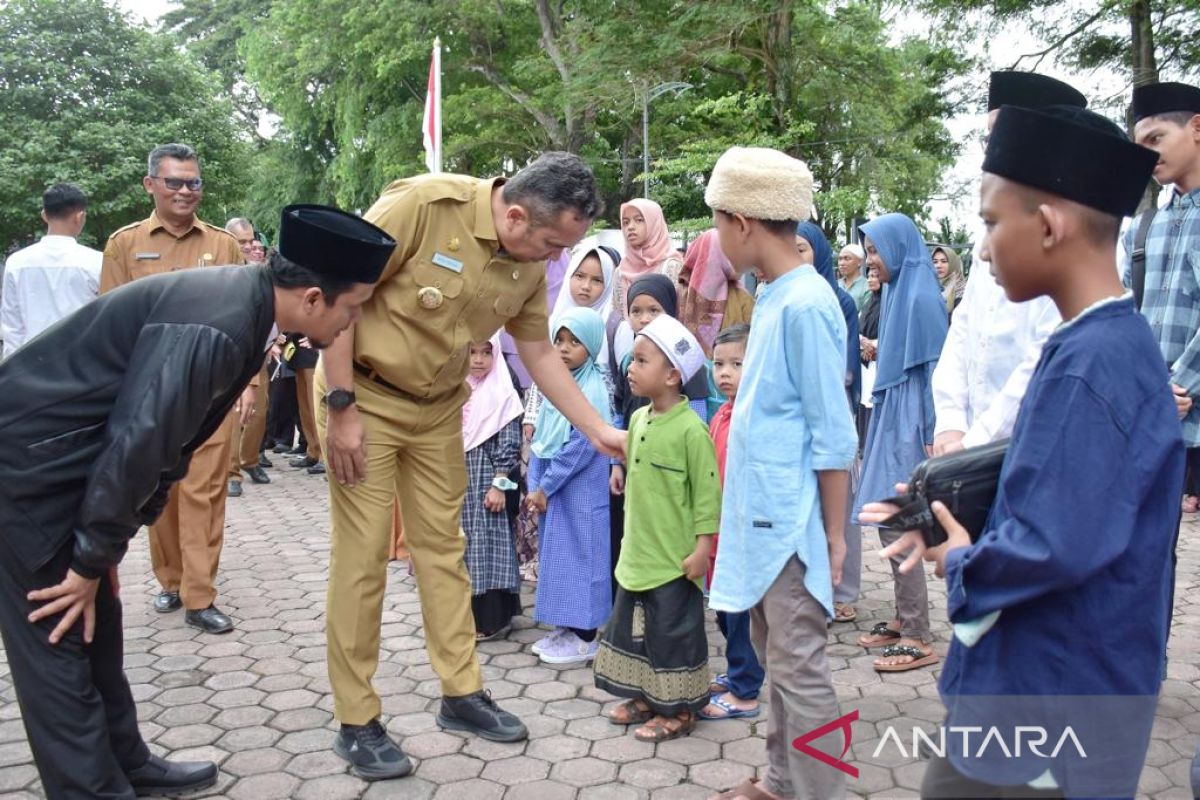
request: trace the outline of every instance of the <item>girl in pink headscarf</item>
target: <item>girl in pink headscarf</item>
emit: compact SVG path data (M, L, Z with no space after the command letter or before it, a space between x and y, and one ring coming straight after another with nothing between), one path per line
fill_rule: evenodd
M661 206L653 200L638 198L621 205L621 226L625 241L624 257L619 265L619 280L613 295L613 308L622 320L628 311L625 298L632 283L641 276L651 273L665 274L674 284L683 265L682 255L673 247Z
M697 338L708 357L712 357L713 342L720 331L738 324L749 324L755 299L742 286L731 264L720 248L715 228L701 233L687 249L683 268L679 276L679 319Z
M463 440L468 478L468 487L462 508L461 523L467 542L464 558L473 588L472 608L475 619L477 640L486 640L504 635L510 627L512 617L520 612L520 577L511 519L508 513L507 494L518 488L509 476L518 462L521 442L520 421L523 408L501 353L499 334L487 341L470 343L468 384L472 392L463 410Z

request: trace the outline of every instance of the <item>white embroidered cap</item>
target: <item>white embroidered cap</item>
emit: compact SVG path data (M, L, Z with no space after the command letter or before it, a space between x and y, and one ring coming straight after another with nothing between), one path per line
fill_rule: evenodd
M647 337L663 352L674 367L681 372L685 385L705 364L705 356L700 344L691 332L678 320L666 314L661 314L650 322L638 335Z

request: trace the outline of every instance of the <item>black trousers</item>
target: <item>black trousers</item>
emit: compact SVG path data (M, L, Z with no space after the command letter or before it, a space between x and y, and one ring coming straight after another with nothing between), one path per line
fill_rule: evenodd
M269 392L268 418L266 437L274 443L286 443L290 445L294 444L299 421L298 402L296 392L295 376L289 377L278 377L270 383Z
M1037 798L1056 799L1064 797L1059 790L1044 790L1034 789L1026 785L1010 786L997 786L980 782L963 775L953 768L948 759L935 756L930 759L922 782L921 793L922 800L1006 800L1020 798Z
M32 625L26 618L39 604L26 600L27 592L60 583L65 577L72 555L69 543L43 568L33 573L23 567L5 537L22 534L18 531L0 531L0 630L26 732L48 800L82 800L86 798L135 798L125 773L143 765L151 755L138 730L136 706L123 670L122 609L107 575L101 579L96 598L96 626L92 643L83 643L83 618L54 646L47 639L60 619L57 615Z

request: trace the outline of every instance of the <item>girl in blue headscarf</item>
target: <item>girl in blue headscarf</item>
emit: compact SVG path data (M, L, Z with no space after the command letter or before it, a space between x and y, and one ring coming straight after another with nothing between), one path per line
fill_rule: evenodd
M546 398L541 406L531 447L527 504L544 515L539 526L539 568L534 619L553 626L553 631L534 645L534 651L545 663L583 663L592 659L597 649L596 630L608 617L612 608L608 487L609 461ZM604 419L612 418L609 391L601 367L595 362L605 339L605 322L595 310L575 305L553 319L554 344L583 394Z
M811 261L817 273L828 282L836 295L846 322L847 332L846 355L846 391L852 415L856 415L860 398L861 370L857 305L851 295L842 288L834 270L834 254L820 226L810 221L798 223L796 244L802 259ZM848 521L845 533L847 548L841 581L834 589L834 622L853 622L857 617L856 604L860 590L862 557L861 531L852 516L853 491L858 472L852 469L852 490L846 511Z
M847 354L846 387L852 414L857 412L861 382L861 367L859 355L859 336L857 307L852 297L839 285L834 268L834 254L820 226L810 221L804 221L797 225L797 247L805 259L811 251L813 268L829 283L836 295L847 325Z
M930 379L939 357L948 328L945 306L926 244L913 221L904 215L892 212L861 227L868 266L876 269L883 286L876 379L873 391L874 409L866 437L861 482L855 501L855 521L863 504L893 496L895 483L908 481L914 468L928 456L933 439L935 421ZM932 648L924 570L899 573L899 560L891 561L895 586L896 616L891 623L880 622L858 642L866 647L884 646L882 657L874 662L878 671L906 671L938 662ZM901 532L879 531L884 547L899 537Z

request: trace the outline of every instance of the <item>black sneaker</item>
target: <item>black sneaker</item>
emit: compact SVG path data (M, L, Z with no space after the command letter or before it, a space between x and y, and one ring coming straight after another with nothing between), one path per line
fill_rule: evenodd
M361 726L343 724L335 740L333 748L335 753L350 763L352 772L360 778L369 781L399 778L410 774L414 767L399 745L388 734L377 719Z
M463 697L443 697L440 709L436 719L440 726L447 729L469 732L489 740L503 742L512 742L524 740L528 737L527 728L516 716L499 708L488 692L482 691Z

